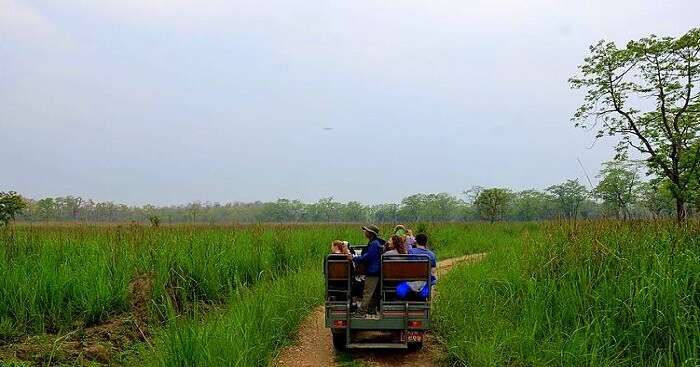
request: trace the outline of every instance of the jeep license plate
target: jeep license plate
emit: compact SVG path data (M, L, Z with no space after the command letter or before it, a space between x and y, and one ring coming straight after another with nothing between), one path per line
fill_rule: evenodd
M407 331L406 333L402 332L402 341L405 341L409 343L419 343L423 341L423 332L419 331Z

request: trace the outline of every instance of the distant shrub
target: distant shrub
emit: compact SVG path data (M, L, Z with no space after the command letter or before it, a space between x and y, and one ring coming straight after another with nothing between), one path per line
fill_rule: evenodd
M148 219L150 223L153 227L157 227L160 225L161 221L160 217L152 214L148 216Z

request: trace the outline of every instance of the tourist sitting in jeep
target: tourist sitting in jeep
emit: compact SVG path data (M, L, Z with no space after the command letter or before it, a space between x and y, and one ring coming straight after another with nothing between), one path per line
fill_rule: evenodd
M331 247L331 253L334 254L343 255L347 255L350 260L352 257L349 247L349 243L346 241L336 240L332 242Z
M405 300L415 298L415 299L424 300L430 296L431 289L437 279L437 273L436 268L437 264L436 257L433 252L426 248L428 239L427 235L423 233L419 233L416 237L416 245L408 251L409 254L416 255L424 255L429 258L431 266L431 285L424 281L403 282L397 285L396 292L397 298Z
M393 234L399 236L403 239L406 246L407 250L410 250L415 244L415 238L411 229L407 228L404 225L400 224L395 226Z
M405 243L404 239L400 236L394 234L386 243L390 246L385 246L386 252L385 250L384 255L395 255L408 254L408 250Z

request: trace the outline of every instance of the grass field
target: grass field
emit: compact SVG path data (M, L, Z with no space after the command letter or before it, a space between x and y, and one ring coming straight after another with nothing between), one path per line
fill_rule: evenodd
M326 251L326 244L334 238L356 236L349 228L328 227L324 232L308 226L263 228L258 226L240 227L170 227L152 228L135 226L121 227L91 226L60 226L56 227L18 227L13 232L4 231L0 248L0 323L0 340L27 333L54 332L69 329L77 320L87 325L99 322L126 308L129 282L140 274L150 274L153 282L152 304L158 316L166 317L171 308L178 312L186 312L199 303L220 303L228 300L234 290L300 268L310 260L320 258Z
M631 223L595 222L582 224L573 232L566 226L551 224L543 225L541 233L524 232L519 241L495 249L483 263L454 270L441 280L439 298L435 306L437 330L446 342L450 361L458 365L481 366L696 366L700 364L700 229L696 224L683 231L668 223L637 222Z
M333 238L362 243L362 235L357 225L315 225L183 226L112 226L98 225L18 226L0 231L0 344L0 361L21 360L42 364L95 362L104 364L170 366L265 366L277 350L287 343L305 314L322 301L321 261ZM428 233L440 259L484 251L491 253L482 264L456 268L438 282L440 296L435 308L437 330L447 347L449 360L457 365L693 365L697 364L700 333L698 324L700 259L697 226L682 232L665 223L585 223L574 232L556 223L460 224L418 224L413 227ZM125 337L125 341L99 338L102 328L122 319L121 326L134 324L134 279L147 279L147 316L143 319L146 338ZM32 342L22 354L7 346ZM77 354L60 350L77 346L92 352Z
M110 322L113 318L130 310L130 284L135 279L146 277L150 283L147 301L155 351L129 353L128 358L142 358L156 365L188 364L261 365L289 336L311 305L320 303L323 290L320 281L322 259L333 239L346 239L356 243L363 242L359 225L262 225L240 226L164 226L157 228L142 226L69 225L39 226L20 225L0 231L0 346L22 341L24 336L48 334L46 342L32 349L32 360L42 362L48 355L60 361L61 355L52 342L71 332ZM452 256L488 249L495 237L503 235L503 231L495 228L447 224L428 225L426 229L433 235L441 256ZM239 353L225 353L227 360L212 360L222 350L237 350ZM465 234L473 237L471 241L464 241ZM107 360L121 357L111 354Z

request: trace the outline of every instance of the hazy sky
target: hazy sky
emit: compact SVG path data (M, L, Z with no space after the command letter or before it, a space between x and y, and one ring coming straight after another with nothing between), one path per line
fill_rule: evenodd
M169 204L202 201L270 200L283 197L314 201L322 197L369 202L396 201L415 192L447 192L456 194L473 185L542 188L569 178L584 177L577 157L594 176L601 162L611 158L613 141L593 142L593 133L573 128L569 120L581 100L581 93L570 90L567 82L591 44L602 38L622 43L650 34L677 35L699 25L699 1L517 1L513 0L453 1L196 1L176 0L38 1L0 0L0 190L12 189L34 198L70 194L134 204Z

